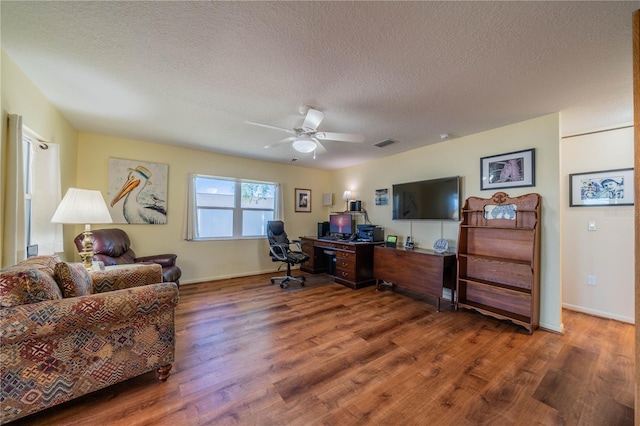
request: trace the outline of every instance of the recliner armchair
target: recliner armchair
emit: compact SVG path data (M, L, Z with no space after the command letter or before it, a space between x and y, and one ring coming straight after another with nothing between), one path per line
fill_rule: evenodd
M153 263L160 264L162 268L163 282L173 282L179 285L179 280L181 276L181 271L179 267L175 265L177 255L173 254L164 254L140 257L136 257L134 252L130 247L131 243L128 235L121 229L114 228L112 229L104 229L92 230L91 238L93 242L93 249L94 253L93 260L104 262L105 266L122 264L145 263ZM79 234L74 240L76 246L79 252L83 250L83 242L84 234Z
M309 256L301 250L301 242L297 240L289 240L285 231L283 221L269 221L267 224L267 236L270 248L270 254L273 262L284 262L287 266L287 271L285 276L275 277L271 277L271 284L274 284L276 280L280 280L280 287L284 288L288 287L288 281L294 281L299 282L301 286L305 286L305 276L295 277L291 275L291 265L300 264L308 260ZM297 246L297 250L291 250L291 245Z

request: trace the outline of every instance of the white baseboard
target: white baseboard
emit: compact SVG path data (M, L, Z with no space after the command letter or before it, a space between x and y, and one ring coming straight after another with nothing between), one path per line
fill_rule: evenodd
M622 322L631 324L635 324L635 318L619 315L594 309L587 308L570 304L563 303L563 308L599 317L616 320Z
M564 324L560 324L560 326L558 326L541 322L539 324L539 328L547 331L556 332L554 333L564 334Z
M219 275L188 280L180 280L180 285L184 285L200 283L210 281L215 281L234 278L265 274L271 273L276 274L283 274L283 268L279 272L277 268L272 269L259 271L247 271L240 273L223 275ZM292 270L296 270L299 268L292 268Z

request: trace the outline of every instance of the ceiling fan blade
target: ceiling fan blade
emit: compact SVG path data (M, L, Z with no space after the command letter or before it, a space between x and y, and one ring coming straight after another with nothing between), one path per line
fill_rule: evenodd
M339 133L331 132L319 132L315 134L316 138L323 140L329 140L346 142L350 142L359 143L364 142L364 136L360 134Z
M315 131L324 118L324 114L320 111L312 109L308 109L306 116L302 125L302 128L308 130Z
M246 124L248 124L267 128L282 131L286 131L284 132L295 134L295 131L288 129L280 127L270 125L266 124L249 121L245 121Z
M288 137L270 144L263 147L266 148L272 148L281 145L285 144L292 141L297 137L293 136L292 137Z
M317 146L314 152L318 154L323 154L327 152L327 149L316 139L313 140L315 141Z

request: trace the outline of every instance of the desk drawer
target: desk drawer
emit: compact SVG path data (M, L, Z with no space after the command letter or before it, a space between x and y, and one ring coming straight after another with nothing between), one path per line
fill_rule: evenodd
M355 262L356 258L355 253L350 251L337 251L336 254L336 261L338 262L341 260L347 260L353 262Z
M356 263L351 260L343 258L336 257L336 270L342 270L354 272L355 270L355 264Z
M355 281L356 277L355 271L352 269L345 269L337 268L335 273L335 277L348 281Z

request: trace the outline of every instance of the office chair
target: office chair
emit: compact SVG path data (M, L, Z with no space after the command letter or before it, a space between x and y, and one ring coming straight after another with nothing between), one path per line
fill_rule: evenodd
M297 240L289 241L282 221L268 221L267 226L267 236L269 243L272 261L277 262L284 262L287 266L287 271L285 276L271 278L271 284L274 284L276 280L280 280L280 287L284 288L288 287L288 281L294 281L299 282L301 286L305 286L305 276L295 277L291 275L291 266L302 263L308 260L309 256L301 250L301 242ZM297 246L297 250L291 250L291 245Z

